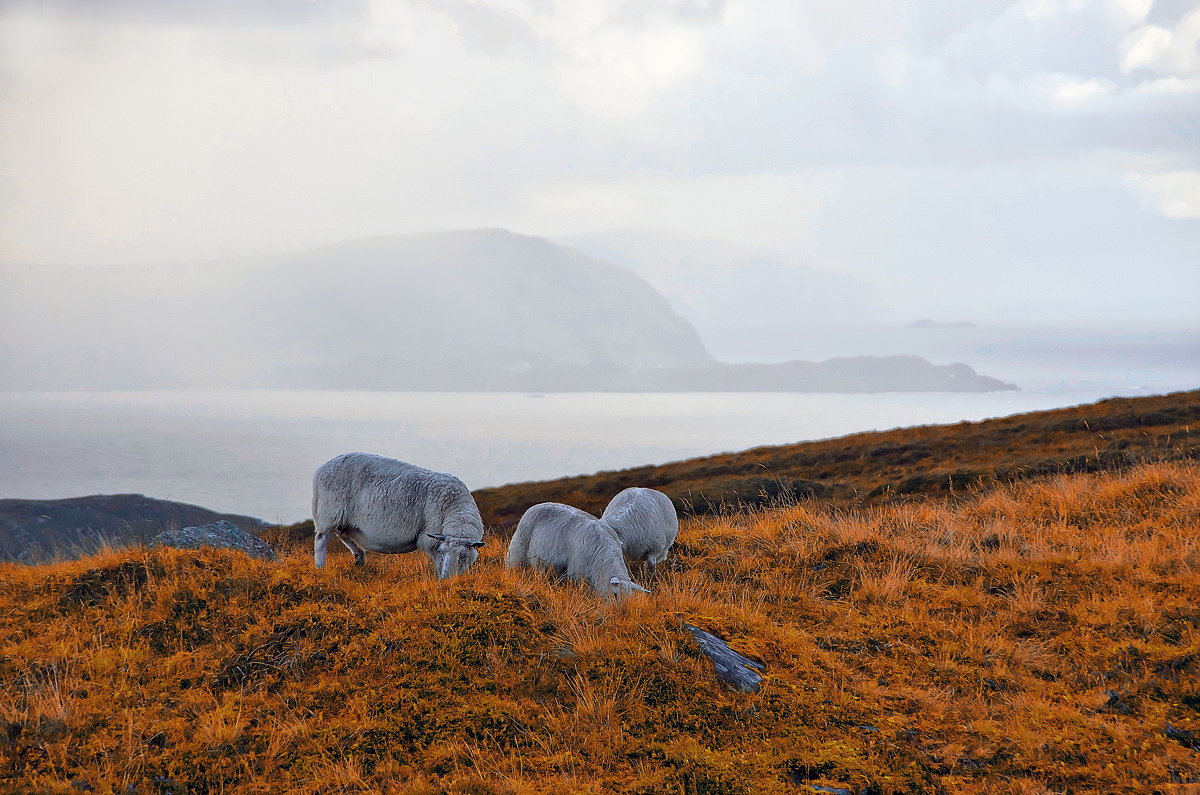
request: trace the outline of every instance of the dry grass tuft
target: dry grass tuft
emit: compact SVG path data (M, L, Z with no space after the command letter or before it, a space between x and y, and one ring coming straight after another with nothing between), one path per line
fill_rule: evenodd
M438 584L420 556L371 556L360 570L341 554L319 573L302 547L275 565L220 551L124 550L41 568L0 566L0 787L8 791L398 793L793 793L812 785L871 792L1183 792L1200 780L1200 466L1177 463L1140 466L1117 474L1073 475L982 491L959 500L857 508L798 504L687 523L652 595L613 605L537 571L506 571L499 543L463 578ZM685 621L715 633L768 668L761 692L741 695L721 687L681 625Z

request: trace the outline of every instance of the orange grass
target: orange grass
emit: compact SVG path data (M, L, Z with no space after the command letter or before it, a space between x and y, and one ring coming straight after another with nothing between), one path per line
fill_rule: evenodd
M751 449L650 466L476 490L474 494L485 520L502 533L511 533L524 510L541 501L562 501L599 515L613 495L628 486L650 486L669 494L684 514L724 513L729 508L769 506L781 498L812 497L829 501L893 502L933 496L952 497L975 486L1018 481L1062 473L1118 471L1139 463L1200 459L1200 436L1192 431L1200 425L1200 390L1155 396L1107 399L1091 404L971 422L860 433L833 439ZM294 532L312 534L311 523L292 528Z
M129 792L780 793L814 791L807 784L864 792L1186 792L1200 777L1200 635L1200 466L1177 463L1144 465L1119 474L1076 475L979 492L960 501L850 508L803 504L688 523L652 594L614 606L539 572L504 570L502 544L493 543L469 574L447 583L434 582L421 556L371 556L361 570L340 554L320 573L302 549L273 564L225 551L121 550L45 567L0 566L0 789L12 792ZM681 625L686 621L713 632L768 667L760 693L742 695L723 688Z

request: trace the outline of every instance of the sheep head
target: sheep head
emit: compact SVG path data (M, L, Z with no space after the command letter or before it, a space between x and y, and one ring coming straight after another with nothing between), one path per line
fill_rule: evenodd
M611 598L615 600L637 593L650 593L649 590L628 579L624 579L613 575L609 582Z
M464 573L478 558L478 548L484 545L485 541L467 538L449 537L443 534L429 533L428 537L437 543L430 549L429 554L433 563L437 579L442 580Z

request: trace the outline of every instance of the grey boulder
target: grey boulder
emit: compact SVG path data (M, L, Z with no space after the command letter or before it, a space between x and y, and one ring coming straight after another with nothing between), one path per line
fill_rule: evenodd
M269 545L256 536L225 520L221 520L209 525L179 528L165 531L154 537L150 546L165 546L183 549L197 549L205 547L237 549L257 559L277 561L278 557Z

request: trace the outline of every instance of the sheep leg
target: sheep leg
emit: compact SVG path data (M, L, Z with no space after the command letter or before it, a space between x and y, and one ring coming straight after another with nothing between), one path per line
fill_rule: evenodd
M657 569L658 565L666 560L668 553L665 551L658 555L648 554L644 560L646 566L651 580L657 582Z
M355 565L360 567L364 565L364 559L365 555L364 551L360 548L348 537L346 528L338 528L337 533L339 539L354 556Z
M329 532L328 528L316 528L314 535L314 553L315 567L319 569L324 567L326 562L327 546L329 538Z

